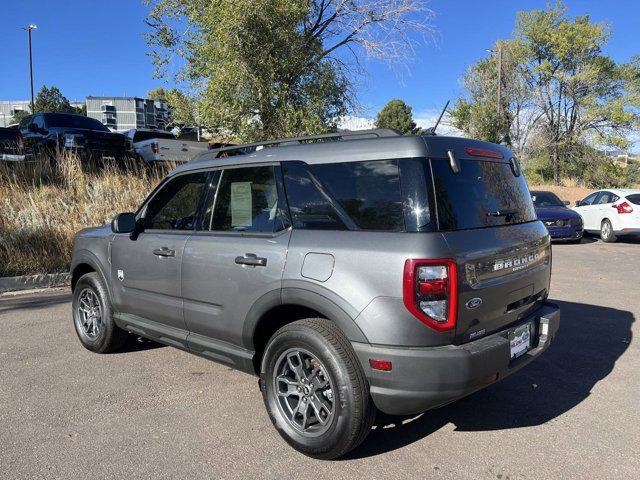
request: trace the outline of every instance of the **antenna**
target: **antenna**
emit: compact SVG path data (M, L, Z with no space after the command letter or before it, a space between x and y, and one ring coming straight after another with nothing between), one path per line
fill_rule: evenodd
M429 128L425 130L423 134L426 135L436 135L436 130L443 116L447 109L450 102L448 99L436 122L434 126Z

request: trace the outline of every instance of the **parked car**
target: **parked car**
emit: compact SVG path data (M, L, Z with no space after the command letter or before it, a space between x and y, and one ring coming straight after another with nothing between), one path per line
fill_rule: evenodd
M530 194L515 157L503 146L460 138L432 136L402 136L388 129L297 138L214 150L174 169L134 213L120 213L110 225L83 230L75 236L72 259L73 323L82 346L101 354L121 348L128 332L167 344L258 376L265 406L277 431L291 446L312 457L330 459L348 453L368 435L378 409L387 414L415 414L450 403L512 374L539 356L552 343L559 325L560 309L548 301L551 270L550 234L536 216Z
M531 191L531 195L538 218L547 228L551 236L551 239L555 241L580 242L583 235L583 222L581 216L576 212L568 208L569 202L560 200L554 193L547 191Z
M124 133L133 141L134 148L138 156L147 164L152 164L158 162L186 162L191 160L199 154L207 150L208 146L207 142L202 142L178 139L170 132L166 131L147 129L133 129Z
M40 113L26 117L19 123L19 128L24 140L25 151L34 155L54 159L56 151L75 151L82 159L99 160L106 158L112 158L116 160L124 160L134 155L132 142L122 134L112 132L104 125L97 120L86 116L63 113Z
M640 235L640 189L608 189L594 192L590 194L582 200L576 202L573 209L581 215L584 223L584 230L590 233L598 233L604 242L615 242L619 237Z
M25 161L25 156L23 146L23 139L19 130L14 128L0 128L0 160L5 161Z

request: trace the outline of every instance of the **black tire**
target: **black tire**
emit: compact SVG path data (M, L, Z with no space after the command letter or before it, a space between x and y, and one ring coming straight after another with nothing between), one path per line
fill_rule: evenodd
M604 243L612 243L616 242L617 238L613 230L610 220L606 219L601 222L600 237Z
M369 386L363 371L349 342L336 325L326 319L314 318L297 321L287 325L278 330L269 341L262 360L260 380L264 403L270 418L279 434L295 449L313 458L331 460L344 455L359 445L369 433L375 419L376 410L369 393ZM326 415L324 427L317 422L316 408L310 410L316 421L315 426L325 429L317 433L303 431L288 418L277 392L276 380L283 357L288 368L288 356L297 349L306 352L318 361L322 374L316 374L316 378L322 378L331 383L327 402L332 405L332 413ZM302 401L300 395L293 393L298 396L298 402ZM333 392L339 392L339 396L334 396ZM309 408L314 400L309 400ZM328 394L325 389L321 394ZM311 365L319 366L312 361Z
M74 327L82 345L89 350L98 353L109 353L120 349L128 339L128 334L117 326L113 320L113 313L107 289L102 279L98 273L92 272L84 275L79 279L74 289L72 305ZM91 299L95 299L98 306L94 310L99 311L100 317L94 324L98 328L87 327L91 322L86 320L87 316L82 311L81 305L91 304Z

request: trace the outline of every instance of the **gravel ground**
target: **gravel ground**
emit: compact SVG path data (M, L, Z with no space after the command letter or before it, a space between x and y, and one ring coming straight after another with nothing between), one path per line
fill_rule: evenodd
M273 430L263 406L255 378L172 348L134 342L122 353L99 356L82 349L72 328L68 290L0 296L0 478L37 478L278 478L440 478L477 479L640 478L640 351L632 336L638 335L640 242L608 244L586 239L581 245L554 245L552 296L562 307L561 329L555 342L542 357L515 375L456 403L403 422L382 417L364 444L343 461L325 462L309 459L292 450Z

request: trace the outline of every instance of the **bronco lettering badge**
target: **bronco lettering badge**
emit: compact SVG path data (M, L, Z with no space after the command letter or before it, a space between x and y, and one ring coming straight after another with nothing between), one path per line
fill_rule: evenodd
M493 270L497 271L505 269L510 269L514 272L526 268L530 264L538 260L542 257L542 252L536 252L527 255L516 257L509 259L497 260L494 264Z

